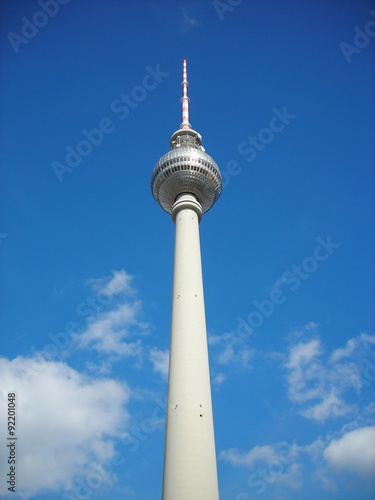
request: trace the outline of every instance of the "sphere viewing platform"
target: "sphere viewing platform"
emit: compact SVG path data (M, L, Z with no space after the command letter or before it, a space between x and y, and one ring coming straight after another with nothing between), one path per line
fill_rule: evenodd
M159 159L153 171L151 182L152 193L155 199L165 211L171 214L173 205L179 195L186 193L194 194L202 208L202 214L210 209L219 197L222 189L222 181L220 171L216 163L211 156L206 153L201 145L201 136L192 129L180 129L171 136L171 150Z

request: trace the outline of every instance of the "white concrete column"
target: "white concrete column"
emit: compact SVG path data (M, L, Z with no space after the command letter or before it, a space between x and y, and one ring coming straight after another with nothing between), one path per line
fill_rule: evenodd
M176 225L171 336L165 453L163 487L163 500L219 500L210 381L204 302L199 233L199 222L202 213L200 204L193 195L186 194L179 197L174 205L172 215Z

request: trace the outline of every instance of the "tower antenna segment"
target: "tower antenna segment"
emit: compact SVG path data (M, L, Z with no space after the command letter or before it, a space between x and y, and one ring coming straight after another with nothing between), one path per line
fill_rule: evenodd
M189 121L189 100L188 93L187 66L186 59L184 59L183 62L183 70L182 91L183 89L181 101L182 105L182 120L181 129L190 129L191 127Z

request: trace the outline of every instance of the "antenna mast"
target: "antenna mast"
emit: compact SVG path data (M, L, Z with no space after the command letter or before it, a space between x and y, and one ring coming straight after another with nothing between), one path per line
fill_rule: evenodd
M181 129L191 129L191 127L189 121L189 99L187 90L188 86L187 73L187 68L186 59L184 59L183 62L183 74L182 87L183 91L181 100L182 106L182 120Z

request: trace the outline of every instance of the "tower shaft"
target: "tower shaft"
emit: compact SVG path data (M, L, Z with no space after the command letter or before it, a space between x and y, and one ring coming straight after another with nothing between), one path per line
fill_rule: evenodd
M203 289L199 233L199 225L202 209L194 195L182 194L173 205L172 215L175 222L175 247L170 358L165 453L163 487L163 500L218 500L218 489L213 421Z

